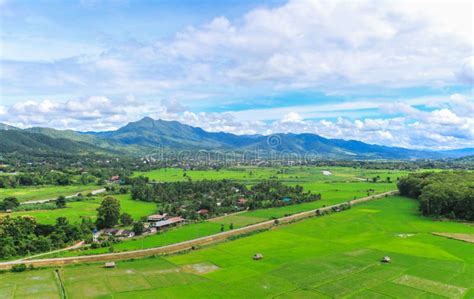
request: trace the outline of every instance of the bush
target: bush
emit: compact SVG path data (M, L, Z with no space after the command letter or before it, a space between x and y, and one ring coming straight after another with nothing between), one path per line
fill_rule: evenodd
M23 272L27 270L29 268L24 264L15 264L17 265L13 265L11 269L11 272Z

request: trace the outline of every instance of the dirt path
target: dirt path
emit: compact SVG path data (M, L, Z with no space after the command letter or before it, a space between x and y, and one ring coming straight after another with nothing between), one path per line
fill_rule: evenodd
M21 205L28 204L33 204L44 203L52 201L54 201L58 198L48 198L50 199L34 200L22 202L20 203ZM104 188L100 189L94 190L90 192L92 195L96 195L105 192L106 190L107 189ZM65 198L72 198L78 196L78 195L83 192L79 192L72 195L65 196Z
M195 247L223 241L232 236L240 235L256 231L273 227L275 224L275 220L269 220L237 229L195 239L160 247L122 252L83 256L44 259L42 260L31 260L13 261L0 263L0 269L10 269L13 265L23 263L27 265L40 266L58 266L70 264L75 264L83 262L96 262L120 260L150 256L155 255L166 254L189 250ZM289 223L315 216L315 212L318 210L321 212L329 211L347 202L339 204L325 207L299 213L285 217L278 218L280 224ZM395 190L376 195L348 201L352 205L354 205L395 194L399 192Z
M233 216L247 212L249 211L247 209L245 210L233 213L230 213L226 215L216 217L207 219L206 221L212 222L220 220L228 217Z
M78 248L84 245L85 242L84 241L80 241L68 247L52 251L42 253L26 257L13 261L16 262L20 262L31 259L46 255L52 254L60 252Z

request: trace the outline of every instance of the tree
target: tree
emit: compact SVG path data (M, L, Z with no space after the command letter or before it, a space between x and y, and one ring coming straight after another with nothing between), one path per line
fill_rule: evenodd
M8 197L3 200L3 208L6 210L12 209L18 207L20 204L17 198L13 197Z
M133 232L136 234L134 235L139 235L143 234L144 230L144 226L142 222L137 222L133 223Z
M133 223L133 219L131 215L127 213L123 213L122 215L121 213L120 219L120 223L121 221L122 225L127 226L131 225Z
M232 223L230 223L229 228L231 230L235 229L234 228L234 224Z
M61 196L63 195L59 196L56 200L56 204L57 208L65 208L66 206L66 200L65 196Z
M220 227L221 232L223 232L225 228L224 229L224 224L221 224L221 229Z
M102 202L99 208L97 209L98 213L97 221L96 223L99 228L110 228L114 226L118 223L120 215L120 202L116 199L112 197L106 197Z

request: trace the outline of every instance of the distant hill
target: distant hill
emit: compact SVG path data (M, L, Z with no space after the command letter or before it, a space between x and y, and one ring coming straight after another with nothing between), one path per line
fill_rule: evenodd
M474 156L474 148L465 148L461 149L449 150L439 151L443 154L450 157L454 158L458 158L470 156Z
M8 125L3 123L0 123L0 130L20 130L20 129L13 126Z
M0 130L0 153L18 153L27 155L38 156L61 154L74 154L97 153L111 154L111 152L102 148L93 145L88 143L76 141L64 138L54 138L41 134L28 132L20 130Z
M397 147L392 147L369 144L354 140L330 139L314 134L305 133L301 134L276 134L268 136L260 135L238 135L221 132L208 132L200 128L187 125L174 121L156 120L146 117L138 121L130 123L114 131L96 132L80 132L69 130L60 130L36 127L23 130L6 125L0 125L0 140L6 140L0 144L0 151L27 151L34 152L38 150L75 153L80 152L99 152L123 154L145 155L159 147L171 151L178 151L182 150L193 151L205 150L212 151L233 151L241 153L245 151L258 152L262 157L274 153L286 155L309 155L316 158L347 159L395 159L399 160L424 159L457 158L474 154L474 148L442 151L415 150Z

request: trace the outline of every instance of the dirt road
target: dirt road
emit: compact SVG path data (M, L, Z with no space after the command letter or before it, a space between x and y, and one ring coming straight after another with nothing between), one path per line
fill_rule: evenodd
M34 200L22 202L20 203L21 205L28 204L33 204L44 203L52 201L54 201L58 198L48 198L50 199ZM105 192L106 190L107 189L104 188L100 189L94 190L90 192L92 195L96 195ZM77 196L83 192L79 192L72 195L64 196L67 198L72 198Z

